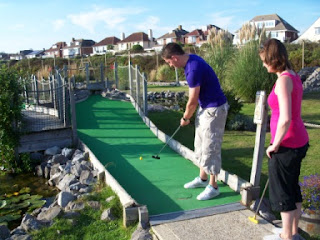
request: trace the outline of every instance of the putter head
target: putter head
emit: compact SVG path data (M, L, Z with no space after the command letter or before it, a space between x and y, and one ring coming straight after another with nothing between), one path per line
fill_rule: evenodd
M159 159L161 158L157 155L153 155L152 158Z

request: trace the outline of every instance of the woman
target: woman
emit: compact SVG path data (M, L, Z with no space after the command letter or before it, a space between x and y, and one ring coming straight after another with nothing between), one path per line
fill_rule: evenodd
M266 236L264 240L273 239L296 239L299 237L298 232L298 224L301 212L302 197L300 192L299 179L301 164L302 159L305 157L308 147L309 138L301 117L301 105L303 93L302 83L298 74L293 71L288 59L288 55L285 47L278 39L268 39L259 53L264 67L271 73L277 74L278 78L268 98L268 103L271 109L270 129L271 133L271 145L267 148L266 153L269 158L268 164L269 170L269 196L271 204L273 210L281 212L282 224L282 229L275 235Z

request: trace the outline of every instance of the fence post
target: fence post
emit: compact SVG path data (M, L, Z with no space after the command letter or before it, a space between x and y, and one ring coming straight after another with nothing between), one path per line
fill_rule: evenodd
M75 105L74 94L74 84L71 84L75 82L74 75L72 77L72 82L71 82L69 77L68 85L69 83L69 88L70 104L71 118L72 136L72 141L74 146L77 146L78 142L77 130L76 115Z
M140 90L140 86L139 75L139 68L137 64L135 68L136 82L136 102L139 109L139 97L140 93L139 95Z
M128 71L129 85L130 91L130 95L131 97L133 93L132 88L132 84L133 86L132 81L132 74L131 63L129 60L128 67Z
M104 81L104 64L102 63L100 63L100 79L103 84Z
M63 114L63 119L64 127L66 127L67 123L67 114L66 107L67 109L66 94L66 79L68 78L64 77L63 76L61 88L62 88L62 100L63 106L62 104L63 108L62 110Z
M36 105L39 105L39 95L38 86L38 82L35 75L33 77L34 82L35 94Z
M64 77L67 78L68 76L68 66L67 65L63 65L63 67Z
M180 86L178 75L178 70L176 67L175 70L176 82L176 86Z
M28 91L26 79L24 77L24 89L26 101L27 104L29 104L29 100Z
M114 63L114 76L116 87L117 88L119 88L118 77L118 65L116 61Z
M87 87L88 89L89 83L89 65L87 62L85 65L86 79Z
M148 114L148 106L147 99L148 101L147 96L147 77L145 73L143 73L143 79L142 77L143 87L143 107L144 115L147 116Z

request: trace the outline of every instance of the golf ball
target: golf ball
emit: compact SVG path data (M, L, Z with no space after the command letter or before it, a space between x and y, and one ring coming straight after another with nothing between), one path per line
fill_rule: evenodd
M143 159L141 155L139 159L142 160Z

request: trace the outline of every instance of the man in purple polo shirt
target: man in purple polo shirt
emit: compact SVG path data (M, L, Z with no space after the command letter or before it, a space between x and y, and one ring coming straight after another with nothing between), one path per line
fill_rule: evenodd
M174 43L169 43L162 49L162 57L171 67L184 68L185 74L189 87L189 96L185 111L179 125L184 126L188 125L193 114L197 110L195 125L196 126L194 143L195 151L195 157L199 164L200 168L200 174L193 180L185 184L183 188L194 188L205 187L204 191L197 196L197 200L206 200L211 199L219 195L219 189L217 183L217 176L221 169L221 148L225 125L229 106L226 98L220 86L219 80L211 67L199 56L191 54L186 54L178 44ZM210 174L210 179L207 178Z

